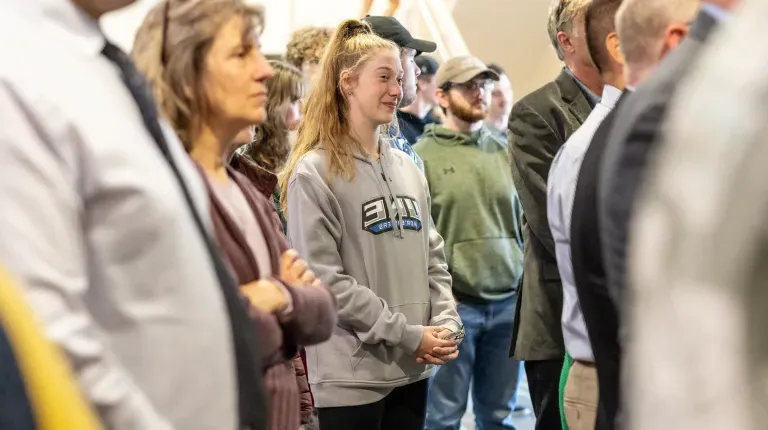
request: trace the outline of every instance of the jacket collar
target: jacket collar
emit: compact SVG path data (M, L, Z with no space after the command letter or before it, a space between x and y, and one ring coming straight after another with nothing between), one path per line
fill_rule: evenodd
M580 123L583 123L589 115L592 110L586 98L577 84L574 79L564 68L554 82L560 90L561 97L564 103L568 105L569 111L577 118Z
M690 37L700 42L705 42L718 26L718 20L706 8L702 8L699 12L690 29Z
M277 175L261 167L248 157L236 152L230 161L230 167L246 177L256 188L260 193L269 199L271 198L278 183Z
M273 274L278 274L280 269L279 265L282 247L280 242L280 237L276 234L278 230L276 221L268 218L260 208L257 201L258 195L252 191L252 185L247 178L228 166L227 171L229 177L240 189L245 197L247 202L261 229L269 251ZM217 236L225 232L237 243L241 250L246 255L252 276L257 280L260 276L256 259L242 231L218 198L212 187L208 177L201 165L195 162L195 166L202 178L210 199L210 208L212 217L218 217L224 230L215 232L220 246L222 238Z

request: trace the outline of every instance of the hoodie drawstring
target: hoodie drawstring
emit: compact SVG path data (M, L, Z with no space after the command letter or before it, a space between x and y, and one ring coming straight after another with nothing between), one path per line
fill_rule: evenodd
M390 197L390 204L394 209L395 217L391 216L393 211L390 211L390 219L393 224L393 233L397 238L399 232L399 238L404 239L404 227L403 229L404 217L400 210L400 206L393 193L389 182L390 182L385 173L384 166L390 164L389 154L387 154L386 150L380 152L380 160L379 165L381 169L381 176L385 183ZM399 223L396 222L399 217Z

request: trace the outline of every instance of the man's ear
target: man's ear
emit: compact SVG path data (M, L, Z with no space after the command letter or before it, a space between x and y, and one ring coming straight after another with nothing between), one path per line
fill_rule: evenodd
M443 90L442 88L438 88L436 92L436 96L438 101L438 103L442 108L447 109L448 109L450 105L449 96L448 92Z
M612 32L607 35L605 42L607 49L614 61L622 65L625 63L624 57L620 46L618 37L616 32Z
M687 35L689 31L689 26L682 24L674 24L666 28L664 42L660 56L661 59L677 47Z
M570 38L570 35L562 31L557 33L556 37L561 48L563 52L573 53L575 52L575 48Z

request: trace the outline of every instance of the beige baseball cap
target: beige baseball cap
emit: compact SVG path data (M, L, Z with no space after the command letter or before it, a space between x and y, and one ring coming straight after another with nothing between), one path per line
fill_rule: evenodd
M486 66L480 59L470 56L461 56L450 59L440 66L436 76L437 86L440 87L447 83L462 84L471 80L479 75L484 75L491 80L498 81L499 77L497 73Z

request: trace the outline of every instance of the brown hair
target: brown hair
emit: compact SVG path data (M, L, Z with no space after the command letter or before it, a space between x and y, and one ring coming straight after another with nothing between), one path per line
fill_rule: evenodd
M623 0L593 0L587 9L585 16L585 27L587 47L594 64L600 73L604 73L606 69L609 69L613 60L609 51L606 45L606 38L612 33L616 32L615 21L615 16Z
M245 154L260 166L272 172L276 172L280 170L287 160L290 150L290 144L288 140L288 130L284 119L287 107L303 97L304 89L301 72L296 68L284 62L278 61L269 61L276 74L266 82L268 90L266 110L267 117L264 123L254 126L254 139L245 149Z
M325 49L330 42L333 33L333 29L324 27L310 27L312 26L299 29L292 33L286 48L285 58L288 63L299 69L306 63L319 63L322 58Z
M339 25L323 57L321 71L316 86L311 92L306 103L305 117L298 129L298 137L285 169L280 175L281 207L287 215L288 182L299 161L308 153L322 145L327 154L330 175L340 175L350 182L354 177L354 153L362 150L359 144L345 139L349 132L349 107L342 90L341 73L348 70L353 73L377 53L383 50L391 50L399 52L396 44L375 35L369 24L358 20L346 20ZM384 125L381 131L385 134L390 125Z
M154 7L147 15L137 32L131 55L138 69L144 74L163 113L188 151L208 108L202 86L205 58L219 30L232 19L238 17L244 21L244 40L260 33L263 22L263 13L261 9L248 5L242 0L164 0Z

